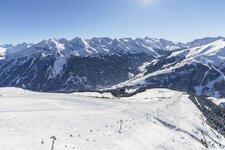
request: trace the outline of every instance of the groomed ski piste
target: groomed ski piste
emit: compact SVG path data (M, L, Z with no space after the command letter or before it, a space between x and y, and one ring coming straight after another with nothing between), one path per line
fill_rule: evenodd
M109 93L80 93L64 94L42 93L33 92L15 88L0 88L0 149L3 150L93 150L158 150L188 150L223 149L225 145L225 138L220 135L207 124L205 119L202 114L185 93L164 89L151 89L135 95L131 97L115 98Z

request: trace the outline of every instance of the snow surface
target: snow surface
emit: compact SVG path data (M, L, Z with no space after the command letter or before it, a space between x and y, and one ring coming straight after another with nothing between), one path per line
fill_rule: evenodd
M160 75L174 72L174 70L178 69L188 64L193 64L200 63L209 68L210 69L214 68L213 69L217 71L220 75L218 78L210 81L205 85L200 85L196 87L195 86L196 93L197 95L201 95L203 93L203 89L207 87L207 88L212 89L216 83L225 80L225 76L223 72L218 69L219 68L224 68L225 66L225 40L223 39L219 39L215 41L204 45L202 45L197 47L189 48L182 50L172 52L167 58L177 57L178 58L185 58L180 62L178 63L174 62L163 66L161 69L154 72L146 75L146 70L145 68L150 65L156 63L153 61L157 61L157 59L152 61L151 63L147 63L143 64L140 68L141 73L126 81L114 86L113 86L108 89L115 89L119 87L129 86L133 86L133 88L126 92L133 92L135 91L146 84L146 79ZM221 96L220 92L215 92L214 95L207 95L209 96L213 96L217 98ZM209 71L205 72L205 76L209 73L207 72ZM205 81L203 77L202 82Z
M61 51L65 49L65 45L61 43L55 39L51 39L51 40L55 45L57 50Z
M2 47L0 47L0 60L3 59L4 59L6 51L6 48Z
M224 108L225 108L224 105L225 107L224 103L225 105L225 99L224 98L220 98L210 97L208 99L215 103L215 104Z
M103 98L94 98L93 95L99 97L103 94L91 93L57 94L43 93L39 93L13 88L4 88L0 90L0 150L50 150L52 146L52 136L56 137L53 150L71 150L75 149L80 150L153 150L151 149L197 150L205 149L200 140L206 140L210 149L221 149L220 145L225 145L225 139L212 129L205 123L205 119L195 105L189 100L188 95L183 93L165 89L151 89L133 96L124 98L116 99L110 96L108 99ZM122 129L119 128L122 121ZM104 95L110 95L109 93Z
M224 39L221 39L217 40L208 44L207 44L200 46L175 52L171 54L168 58L175 57L185 57L185 59L183 61L183 62L194 61L192 60L197 61L204 64L212 64L216 66L223 67L225 66L225 41Z
M111 99L115 98L112 94L107 92L103 93L93 92L76 92L72 94L75 96L83 96L88 97L103 98L111 98Z
M54 63L53 70L54 68L53 77L53 78L60 74L62 71L64 66L67 62L67 59L65 57L61 57L57 59Z

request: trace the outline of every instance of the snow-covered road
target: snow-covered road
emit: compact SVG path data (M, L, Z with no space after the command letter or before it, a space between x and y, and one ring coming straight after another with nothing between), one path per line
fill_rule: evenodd
M0 89L0 125L0 150L50 150L52 146L52 136L56 137L53 150L71 150L75 149L80 150L140 150L163 149L200 149L204 148L201 141L204 139L210 143L209 149L220 149L220 146L225 144L225 139L219 135L206 124L204 122L204 118L201 113L189 99L187 95L183 93L164 89L152 89L127 98L113 99L115 98L105 98L89 97L84 93L62 94L37 93L11 88ZM118 132L121 126L121 133Z

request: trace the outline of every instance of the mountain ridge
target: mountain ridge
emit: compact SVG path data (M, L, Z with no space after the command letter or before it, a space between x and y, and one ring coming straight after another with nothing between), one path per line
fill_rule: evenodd
M106 37L102 38L82 39L77 37L71 40L53 38L55 39L44 40L36 44L23 43L15 46L10 45L2 47L0 55L0 67L2 68L0 72L0 87L10 86L21 87L26 89L38 91L58 92L86 91L91 90L96 91L121 89L133 91L143 88L165 87L191 93L202 96L225 97L225 92L222 88L225 83L225 79L224 75L225 71L225 55L224 51L225 43L225 38L221 37L199 39L185 44L181 43L175 43L164 39L148 38L150 37L132 39L132 38L111 39Z

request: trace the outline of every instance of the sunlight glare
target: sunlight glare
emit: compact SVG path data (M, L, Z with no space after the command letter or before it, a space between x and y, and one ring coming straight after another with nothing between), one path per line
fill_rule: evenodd
M145 7L151 6L157 2L161 1L159 0L133 0L133 2L137 2L141 5Z

